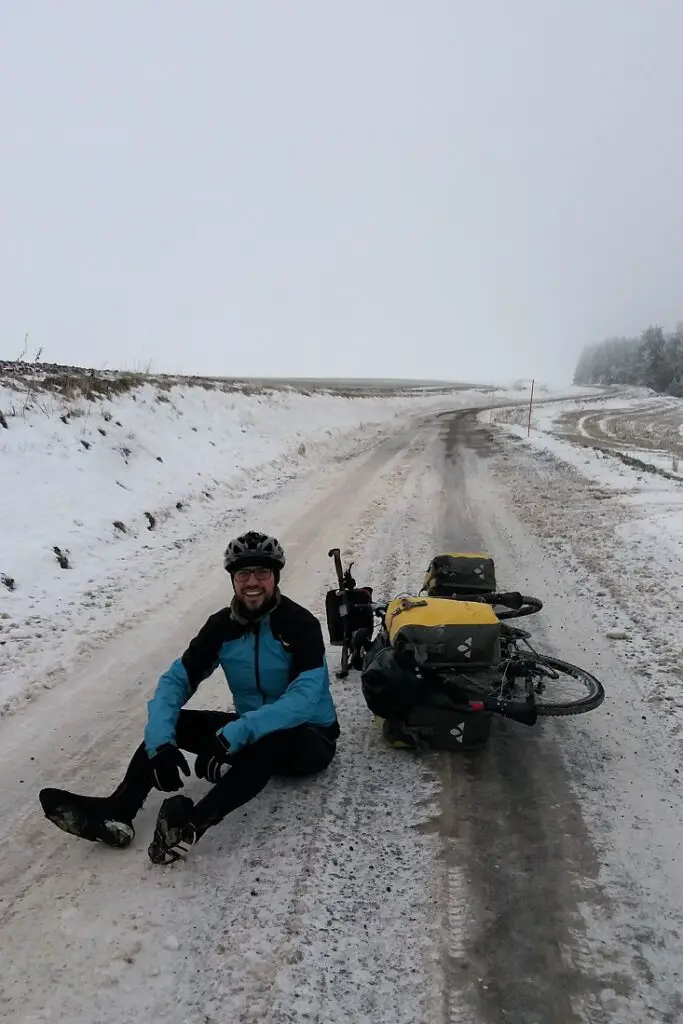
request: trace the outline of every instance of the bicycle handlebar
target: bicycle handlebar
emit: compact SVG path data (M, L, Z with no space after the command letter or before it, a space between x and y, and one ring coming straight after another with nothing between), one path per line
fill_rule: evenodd
M536 723L538 715L536 704L532 701L512 701L497 697L490 697L479 700L471 700L457 709L471 712L484 711L500 715L502 717L508 718L520 724L532 726Z
M328 556L333 558L338 581L339 589L345 592L349 592L356 588L356 582L351 573L354 563L350 562L348 568L344 571L341 556L341 552L339 548L333 548L328 551Z
M344 589L343 569L341 559L341 552L339 548L333 548L328 552L328 556L334 559L334 563L340 589Z

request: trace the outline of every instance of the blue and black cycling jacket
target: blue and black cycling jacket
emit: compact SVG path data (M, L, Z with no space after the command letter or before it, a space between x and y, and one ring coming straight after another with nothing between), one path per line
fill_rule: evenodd
M239 718L224 727L223 733L233 752L275 731L292 728L304 723L328 726L336 722L336 711L332 698L322 630L318 620L311 612L280 594L278 604L267 614L255 622L246 622L228 606L210 617L184 653L160 678L154 697L148 703L148 720L144 736L145 747L150 757L164 743L175 742L175 729L180 711L202 682L220 666L225 674Z

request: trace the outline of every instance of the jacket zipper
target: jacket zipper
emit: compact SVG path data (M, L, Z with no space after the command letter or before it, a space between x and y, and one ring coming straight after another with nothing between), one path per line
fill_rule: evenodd
M255 647L255 658L254 662L255 670L255 680L257 689L262 698L265 696L261 686L259 666L259 651L260 623L258 622L254 625Z

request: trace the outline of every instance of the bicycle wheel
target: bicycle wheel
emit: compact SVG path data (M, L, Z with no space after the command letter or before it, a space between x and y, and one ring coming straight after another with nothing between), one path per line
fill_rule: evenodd
M341 654L340 669L338 673L338 678L345 678L349 673L349 646L347 641L345 640L341 649Z
M351 668L358 671L362 670L365 655L371 644L372 631L367 629L359 629L354 632L351 639L350 644L349 663Z
M542 669L546 668L558 676L550 679L546 674L539 676L535 686L541 685L543 689L535 694L538 716L564 716L581 714L594 710L602 704L605 698L604 687L598 679L584 670L570 663L542 655L535 655L535 665Z
M500 620L504 620L522 617L538 613L542 609L543 605L541 600L531 596L522 595L523 605L518 609L510 609L504 607L499 611L494 608L495 614Z

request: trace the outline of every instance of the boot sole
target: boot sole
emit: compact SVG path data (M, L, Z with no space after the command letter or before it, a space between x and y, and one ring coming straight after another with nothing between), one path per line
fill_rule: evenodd
M194 834L189 840L183 836L188 828L187 824L170 825L167 817L168 807L172 800L178 801L177 797L164 801L160 810L152 843L148 846L148 855L151 861L156 864L170 864L184 858L194 844ZM193 807L192 801L187 798L180 797L181 800L187 800L186 806Z

